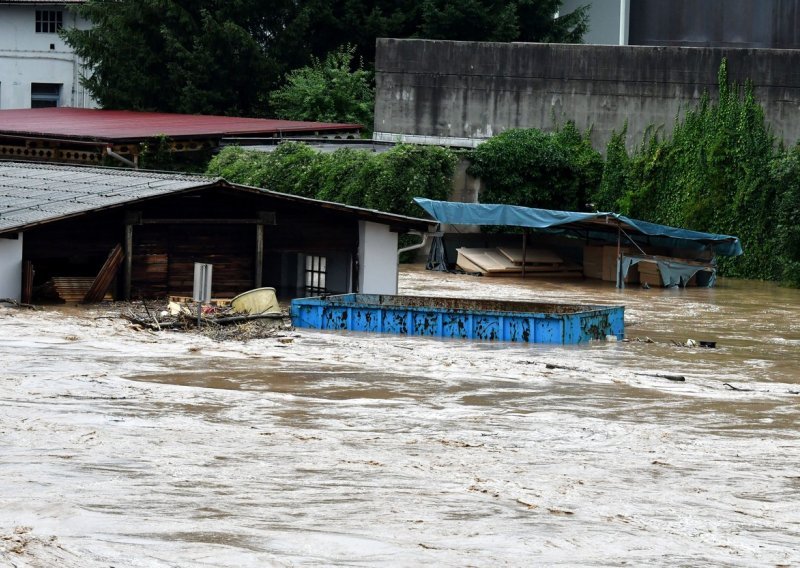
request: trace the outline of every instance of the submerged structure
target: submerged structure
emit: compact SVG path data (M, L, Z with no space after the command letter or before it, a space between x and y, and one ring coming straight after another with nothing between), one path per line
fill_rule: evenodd
M354 292L369 293L397 293L398 235L409 231L426 232L435 224L430 221L327 202L230 183L215 177L90 167L0 162L0 297L27 302L55 294L64 301L98 301L108 292L114 299L149 298L192 295L194 263L213 264L213 296L228 299L253 288L272 287L285 297Z
M374 332L426 337L555 344L573 344L612 337L624 339L624 306L601 306L428 297L361 294L347 294L335 296L294 299L291 305L292 322L295 327L329 330Z
M553 247L582 267L584 276L615 282L621 289L627 282L669 287L693 285L712 287L716 281L716 256L737 256L744 253L740 242L736 236L707 233L662 225L634 219L612 212L588 213L550 210L500 204L458 203L415 198L416 202L437 222L455 225L473 225L522 228L522 246L521 256L506 253L510 263L516 261L524 268L527 264L529 233L535 235L537 247ZM444 255L445 247L440 244L431 249ZM432 259L430 263L441 266L446 263L441 259Z

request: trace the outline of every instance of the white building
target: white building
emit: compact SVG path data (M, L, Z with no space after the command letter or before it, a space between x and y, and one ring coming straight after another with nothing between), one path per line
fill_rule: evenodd
M64 0L60 2L48 2L25 0L0 0L0 109L27 108L37 108L51 106L64 106L94 108L96 104L80 83L82 68L81 61L58 34L58 29L73 27L87 29L91 25L78 15L74 8L84 0Z
M630 6L632 0L563 0L560 11L564 13L568 13L585 6L589 6L589 30L584 37L584 43L598 45L628 45L629 41Z
M786 49L800 49L800 37L797 33L797 20L800 13L800 0L563 0L561 8L563 14L584 6L588 6L589 30L584 37L585 44L612 45L749 48Z

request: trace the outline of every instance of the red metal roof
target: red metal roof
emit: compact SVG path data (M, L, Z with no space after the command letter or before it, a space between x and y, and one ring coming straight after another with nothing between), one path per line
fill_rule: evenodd
M84 4L87 0L0 0L0 4L14 4L37 5L61 5Z
M61 138L108 141L130 141L165 135L171 138L216 138L226 136L269 136L279 134L298 134L316 132L349 131L362 129L360 125L217 116L86 109L59 107L55 108L0 110L0 134L7 134L51 138Z

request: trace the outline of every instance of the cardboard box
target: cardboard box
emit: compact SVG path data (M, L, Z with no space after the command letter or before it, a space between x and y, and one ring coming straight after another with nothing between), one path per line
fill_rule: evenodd
M585 245L583 251L583 273L585 277L590 278L603 279L603 247L599 246Z
M660 272L656 263L652 262L640 262L637 266L639 269L639 277L641 284L646 284L651 287L663 287L663 284Z
M618 255L618 250L616 246L607 245L602 247L602 280L615 283L617 279L616 275ZM630 267L625 280L625 284L634 284L639 283L640 279L639 274L638 265ZM629 247L621 247L620 251L624 254L637 254L639 252Z

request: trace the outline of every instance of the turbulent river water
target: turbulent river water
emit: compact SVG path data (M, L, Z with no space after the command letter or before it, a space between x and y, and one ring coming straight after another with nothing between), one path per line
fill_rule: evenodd
M392 565L495 566L566 565L793 566L800 562L800 292L757 282L722 280L716 289L616 291L610 284L486 278L430 273L412 266L400 274L400 292L407 294L626 305L626 342L563 347L436 340L383 335L298 331L279 339L219 343L194 335L134 331L123 321L101 310L54 309L34 313L0 308L0 566L201 566ZM716 341L716 349L682 346L689 340Z

